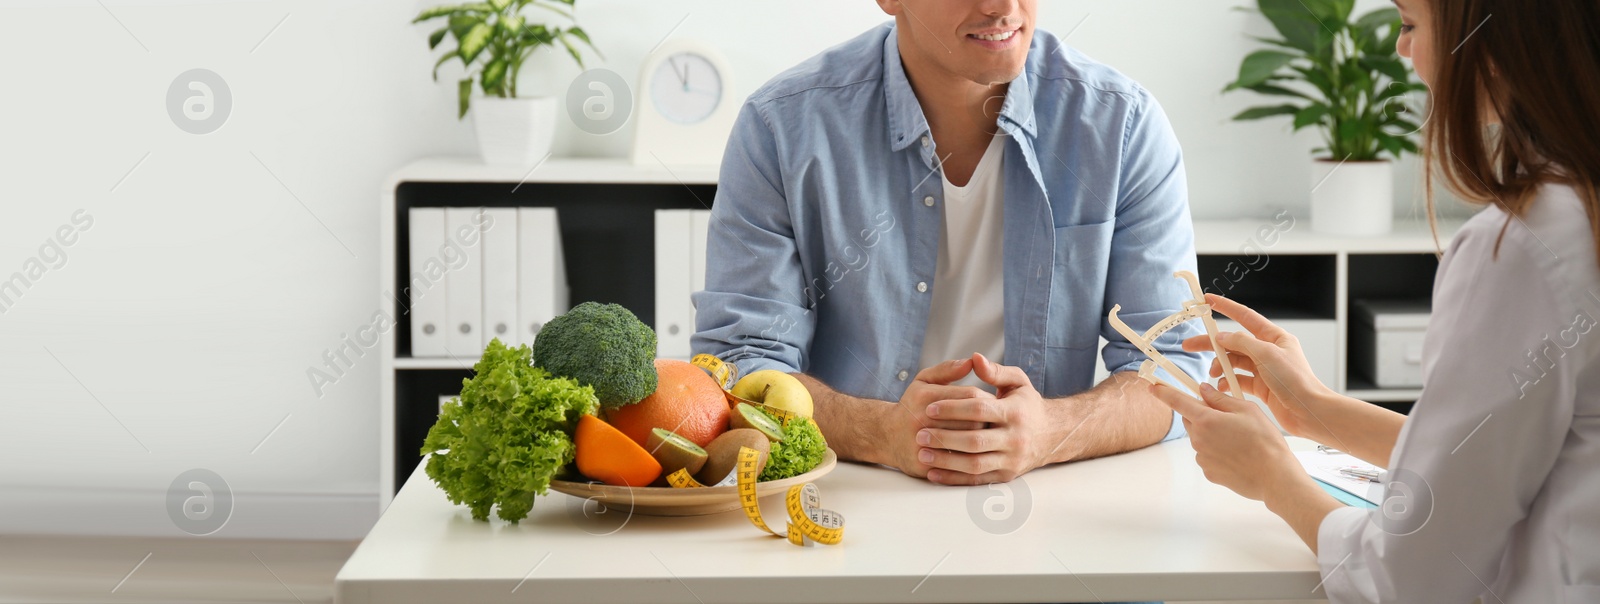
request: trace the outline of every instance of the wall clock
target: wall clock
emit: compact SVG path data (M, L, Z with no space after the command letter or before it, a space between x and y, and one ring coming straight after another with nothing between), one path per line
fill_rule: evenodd
M637 165L651 166L668 165L719 166L738 108L732 94L731 70L722 55L709 45L691 40L669 40L647 58L642 65L638 90L643 98L639 101L632 161Z

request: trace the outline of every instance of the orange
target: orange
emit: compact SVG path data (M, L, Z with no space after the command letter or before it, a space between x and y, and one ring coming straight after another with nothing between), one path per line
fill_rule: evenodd
M729 409L721 387L703 370L687 362L667 359L656 359L655 364L658 375L658 386L655 392L639 402L606 412L606 421L640 445L646 447L652 429L659 428L674 432L702 447L707 446L716 437L729 428Z
M592 415L585 415L580 418L575 434L576 448L576 461L579 471L586 476L609 485L644 487L656 480L662 472L662 467L642 446L635 443L618 430Z

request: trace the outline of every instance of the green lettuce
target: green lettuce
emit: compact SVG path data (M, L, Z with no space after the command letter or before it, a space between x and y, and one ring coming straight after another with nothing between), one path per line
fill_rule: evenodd
M552 477L575 458L573 432L580 416L595 413L599 404L592 388L570 379L553 377L545 370L531 366L532 351L526 344L513 349L494 339L474 368L475 376L464 380L461 395L445 404L435 425L428 431L421 453L429 456L425 472L443 489L452 503L468 505L475 520L487 521L491 508L498 505L498 517L514 524L529 515L535 495L546 494Z
M826 448L826 442L819 428L810 418L796 417L783 426L783 441L772 443L767 463L758 478L758 482L784 479L803 474L816 468L823 460Z

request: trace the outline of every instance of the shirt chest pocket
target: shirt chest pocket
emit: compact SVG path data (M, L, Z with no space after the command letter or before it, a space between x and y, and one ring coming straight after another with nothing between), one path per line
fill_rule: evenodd
M1054 348L1091 349L1097 347L1105 293L1111 259L1111 244L1115 220L1098 223L1056 227L1051 290L1048 313L1047 346Z

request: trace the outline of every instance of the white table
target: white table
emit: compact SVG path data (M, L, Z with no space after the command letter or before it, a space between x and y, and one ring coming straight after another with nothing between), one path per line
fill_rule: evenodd
M583 516L579 500L554 492L538 501L530 517L514 526L499 520L475 523L465 507L452 505L419 467L336 578L336 601L343 603L482 602L944 602L1301 599L1320 597L1318 569L1314 557L1285 524L1260 505L1207 482L1193 460L1193 450L1184 439L1113 457L1045 468L1026 475L1009 493L987 487L957 488L934 485L885 468L844 463L819 482L824 507L842 513L848 519L843 542L836 546L796 547L756 529L738 511L706 517L661 518L611 512L610 521ZM1002 505L1009 499L1011 518L1027 517L1020 528L1006 535L984 530L983 503ZM769 523L781 519L781 497L763 500ZM980 506L969 513L969 493L974 493Z

